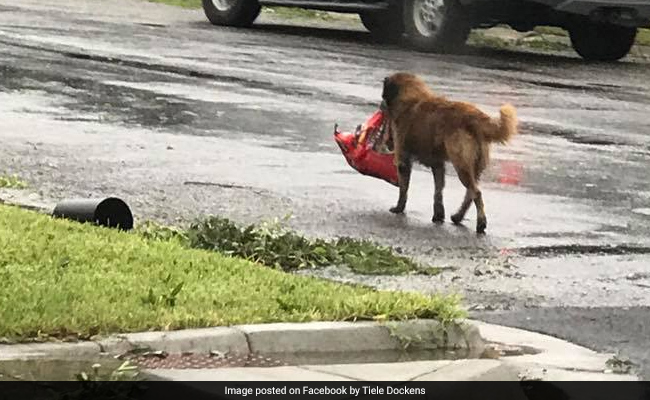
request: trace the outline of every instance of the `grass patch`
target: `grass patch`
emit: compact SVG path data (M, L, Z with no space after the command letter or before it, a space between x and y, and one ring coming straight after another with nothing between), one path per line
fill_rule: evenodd
M177 240L153 240L140 235L71 222L0 204L0 319L0 336L12 340L59 338L88 338L96 334L220 326L245 323L296 322L324 320L431 318L448 321L463 315L457 297L429 296L412 293L387 292L288 274L241 259L207 251L188 249Z
M190 8L194 9L202 7L201 0L146 0L154 3L159 3L185 8Z
M568 36L568 32L562 28L558 27L550 26L539 26L534 28L534 32L536 32L540 34L552 35L557 36Z
M534 37L530 38L517 42L517 46L518 45L532 49L535 49L545 51L564 51L571 48L571 46L565 43L560 42L551 40L547 40L543 37Z
M27 183L22 180L16 175L0 175L0 188L23 189L27 187Z
M268 13L281 18L288 19L316 19L326 21L330 21L336 19L333 13L323 11L307 9L288 7L265 7L264 10Z
M534 29L536 33L558 36L567 37L568 33L565 29L557 27L547 26L539 26ZM643 46L650 46L650 29L642 28L637 31L636 44Z
M382 246L367 240L360 240L346 237L329 241L321 239L309 239L287 228L282 220L278 220L245 226L239 226L228 219L219 217L212 217L194 224L186 231L147 223L139 229L140 234L152 239L173 240L184 243L187 247L215 251L231 256L243 258L275 269L288 271L336 265L347 267L356 273L379 275L413 273L432 275L442 272L439 268L422 265L410 258L397 253L390 247Z
M483 32L474 30L470 34L468 41L469 45L494 48L499 49L507 49L526 48L547 51L563 51L571 48L570 46L562 42L547 39L541 35L525 37L526 38L515 40L507 40L495 35L490 35Z
M508 48L512 46L510 42L506 40L496 36L485 35L484 33L476 30L472 30L468 38L467 43L468 45L477 46L481 46L497 48Z
M271 7L263 7L263 11L277 16L282 18L293 19L299 18L300 19L313 19L330 20L334 19L333 14L328 12L306 9L290 7L278 7L275 6ZM193 9L202 8L201 0L146 0L150 2L159 3L185 8Z
M636 42L637 45L648 46L650 46L650 29L640 29L637 35Z

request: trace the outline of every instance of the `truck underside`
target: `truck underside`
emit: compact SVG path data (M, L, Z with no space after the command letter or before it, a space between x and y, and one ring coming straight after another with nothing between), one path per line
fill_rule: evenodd
M518 30L527 31L538 25L551 25L565 27L573 22L577 17L587 17L591 20L606 23L620 24L626 26L650 26L650 2L635 0L610 1L594 0L459 0L469 13L474 27L487 27L505 23ZM357 13L379 11L388 9L392 0L260 0L261 5L297 7L327 11Z
M541 25L557 26L567 29L573 47L580 56L588 60L601 61L616 61L628 54L635 42L638 27L650 25L650 0L416 0L202 0L204 10L209 20L216 25L245 27L252 25L259 14L262 6L282 6L359 14L362 23L379 42L405 42L418 51L445 53L457 51L465 43L472 28L485 28L500 24L507 24L523 33Z

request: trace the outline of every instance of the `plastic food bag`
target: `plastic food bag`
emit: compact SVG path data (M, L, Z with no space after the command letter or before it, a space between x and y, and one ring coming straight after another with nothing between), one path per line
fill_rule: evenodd
M386 121L385 114L380 110L372 115L363 125L358 126L355 132L341 132L336 125L334 131L334 138L349 165L361 174L381 179L393 185L398 186L398 176L397 169L394 163L394 154L389 150L390 135Z

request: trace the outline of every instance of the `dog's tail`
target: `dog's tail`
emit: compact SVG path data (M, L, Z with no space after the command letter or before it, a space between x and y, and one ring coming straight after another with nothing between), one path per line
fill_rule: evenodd
M486 138L491 142L497 142L503 144L507 143L518 131L518 122L516 109L510 104L504 104L500 109L500 120L493 119L490 128L484 132Z

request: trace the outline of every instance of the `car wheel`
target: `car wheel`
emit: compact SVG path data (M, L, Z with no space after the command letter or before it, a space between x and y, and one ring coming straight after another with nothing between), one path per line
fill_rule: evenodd
M471 29L469 19L457 0L405 0L403 13L405 30L411 45L418 50L444 53L453 52L462 47L466 41Z
M246 27L251 26L260 13L261 7L258 0L202 0L202 4L204 12L210 22L215 25L242 27Z
M364 12L359 14L361 21L364 26L371 34L375 40L385 43L395 43L400 40L404 33L404 28L403 21L400 17L401 13L400 11L392 8L388 10L376 12Z
M572 45L574 49L580 56L586 60L595 61L616 61L626 56L629 52L634 44L638 29L629 27L607 24L603 24L591 22L586 22L569 27L569 32Z

